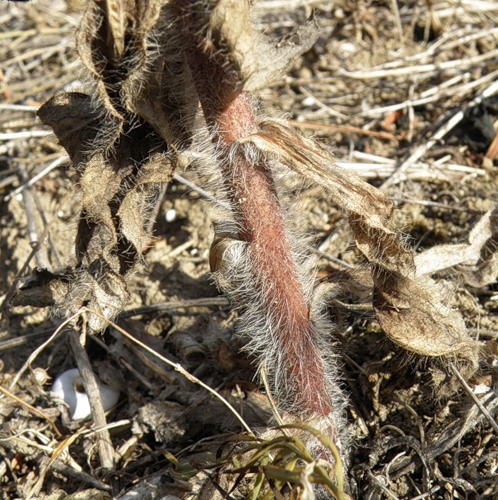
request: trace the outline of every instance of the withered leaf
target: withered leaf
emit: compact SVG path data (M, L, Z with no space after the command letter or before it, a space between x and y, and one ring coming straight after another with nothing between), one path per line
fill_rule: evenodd
M190 32L199 46L210 46L210 53L223 58L224 62L235 74L241 90L252 92L263 88L283 75L299 56L311 48L318 37L318 27L314 21L307 22L283 40L275 41L255 29L252 25L250 15L251 2L244 0L209 0L200 2L187 2L179 16L188 15ZM175 2L181 6L183 2Z
M390 227L390 220L393 208L391 203L384 194L355 175L335 166L333 159L327 151L312 141L303 138L283 124L275 121L265 120L260 123L261 131L245 138L238 142L252 144L260 151L285 164L293 170L326 188L332 195L333 200L345 211L359 250L369 262L373 284L373 306L380 324L388 337L404 349L426 356L458 356L470 361L473 366L477 367L477 349L467 332L461 315L445 306L438 297L436 285L428 278L417 277L414 251L406 246L400 234Z
M147 121L161 138L172 147L182 149L190 143L197 106L197 100L191 76L178 40L178 22L174 22L168 0L129 0L121 2L94 0L89 3L78 32L77 41L78 52L82 61L94 77L104 110L117 122L116 140L129 113L138 115Z
M474 269L464 270L464 275L468 283L473 286L483 286L494 283L498 280L498 207L496 207L487 213L476 226L471 233L469 240L471 245L474 245L474 240L485 239L485 243L481 246L478 259Z
M467 237L467 243L448 245L441 245L428 249L417 255L415 259L417 270L417 276L429 275L442 270L457 266L466 282L471 286L480 287L493 283L498 279L498 206L482 216Z
M110 50L110 58L114 61L119 60L123 55L125 47L125 9L123 8L127 2L116 0L105 0L104 8L105 12L106 29L107 35L106 45Z
M21 306L50 307L62 304L68 295L69 286L69 282L74 278L70 272L67 274L62 272L55 274L44 269L35 269L30 276L20 281L13 297L9 303L13 306Z
M335 199L347 212L356 213L367 219L369 226L383 228L383 221L391 216L393 209L392 203L379 191L352 173L335 165L330 153L313 141L303 137L283 123L275 120L262 120L259 124L261 131L239 140L240 144L252 143L259 150L272 157L277 159L305 177L327 188Z
M76 167L87 159L91 152L95 140L100 130L109 127L110 123L104 119L102 112L95 105L95 101L87 94L73 92L58 94L50 99L40 107L37 114L43 123L51 127L62 145L68 153L73 163Z
M98 312L103 318L97 315L89 313L86 315L87 323L90 332L98 332L107 326L105 318L113 319L119 313L129 297L124 279L110 270L103 260L94 262L88 269L73 270L69 269L55 274L42 269L35 269L32 274L21 282L10 302L11 306L51 307L54 314L65 317L69 317L81 311L83 307Z
M429 284L417 281L386 271L381 268L377 268L373 270L375 284L373 294L373 303L380 325L391 340L405 349L420 355L429 356L459 356L467 359L475 364L477 359L477 344L471 340L466 331L465 323L459 313L443 305L431 290Z
M121 234L136 248L139 255L143 253L146 243L148 237L147 228L149 220L149 213L153 207L154 202L158 193L157 187L170 181L172 176L172 167L168 157L164 154L154 153L142 167L134 183L134 186L124 195L117 213L119 220L119 229Z
M135 30L137 41L135 62L123 84L122 91L123 102L127 109L146 120L172 149L183 150L190 145L198 106L198 100L192 76L186 62L180 39L178 20L173 20L174 15L167 2L156 2L156 4L167 3L160 11L157 7L144 12ZM151 37L155 38L153 48L150 41Z

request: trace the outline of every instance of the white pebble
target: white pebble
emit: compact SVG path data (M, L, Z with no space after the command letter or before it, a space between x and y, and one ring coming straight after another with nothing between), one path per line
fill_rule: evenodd
M311 96L306 96L302 101L302 105L305 107L309 107L314 105L316 101L315 102L315 98Z
M63 373L56 378L51 388L50 394L53 399L61 400L69 406L71 419L74 420L82 420L88 418L91 414L91 409L88 397L84 390L82 378L78 369L72 369ZM102 404L105 411L112 409L118 401L120 392L98 381Z
M177 214L175 209L170 209L166 211L165 218L167 222L173 222L176 220Z
M345 42L340 45L340 51L344 53L351 54L357 51L358 50L356 45L350 42Z
M479 384L475 386L474 385L473 392L476 395L480 395L485 394L491 391L491 389L488 385L484 384Z

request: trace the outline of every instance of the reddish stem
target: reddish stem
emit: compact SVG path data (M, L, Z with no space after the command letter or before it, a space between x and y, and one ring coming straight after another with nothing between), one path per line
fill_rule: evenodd
M230 162L222 161L222 173L232 201L236 220L242 229L241 238L249 244L249 257L260 281L253 285L262 287L265 304L278 326L276 337L282 357L283 368L290 406L298 409L305 414L328 416L332 410L332 403L328 393L322 358L317 348L315 329L309 317L309 309L292 252L270 170L264 162L252 163L240 152L232 156ZM207 123L215 143L226 150L238 140L258 130L254 113L248 97L241 89L236 73L225 64L225 60L207 40L200 45L192 43L192 38L189 34L189 63L193 72L197 90Z
M232 198L237 221L242 228L241 238L250 244L250 256L262 284L266 285L264 294L267 310L273 310L272 316L278 318L279 329L277 340L280 344L287 381L292 393L293 405L310 414L329 415L331 407L327 392L322 360L316 348L314 328L309 317L309 309L293 258L281 210L270 171L265 164L253 164L241 155L237 155L230 164L226 163L222 167L225 180L231 188ZM256 129L249 130L248 124L254 124L254 116L246 95L241 92L226 109L216 114L213 130L220 130L217 142L224 140L227 146Z

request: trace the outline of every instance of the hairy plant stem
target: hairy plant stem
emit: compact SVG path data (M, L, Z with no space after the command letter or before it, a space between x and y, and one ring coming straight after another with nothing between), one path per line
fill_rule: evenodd
M269 315L279 319L279 328L276 333L287 377L287 384L292 390L291 407L297 407L307 413L325 415L331 412L331 406L328 400L322 360L317 351L314 336L314 328L309 317L309 309L293 258L279 202L270 170L263 162L255 164L250 162L242 154L236 153L230 162L223 162L222 167L225 183L229 186L236 219L242 229L240 237L249 244L249 254L259 280L253 287L265 285L263 293ZM246 95L241 92L227 108L214 117L212 130L219 130L220 137L213 136L219 145L221 139L230 147L230 140L234 141L247 134L236 137L247 125L247 118L252 111Z
M197 91L211 136L219 151L223 179L232 204L235 219L240 231L239 238L248 243L248 254L256 279L247 295L247 300L251 301L251 294L262 296L267 317L272 318L274 326L274 341L278 344L279 358L282 364L286 394L276 394L276 399L301 416L327 417L332 411L332 402L328 392L323 361L318 350L315 328L310 318L310 311L291 248L270 168L263 160L250 161L241 148L230 148L239 140L258 131L256 119L248 95L242 91L235 72L208 40L204 40L199 44L192 40L193 34L188 41L189 64L193 72Z

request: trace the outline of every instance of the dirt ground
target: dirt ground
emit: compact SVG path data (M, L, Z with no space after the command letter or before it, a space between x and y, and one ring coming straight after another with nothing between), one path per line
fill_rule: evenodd
M214 396L113 328L86 340L86 349L97 377L120 392L119 401L107 418L115 463L113 471L104 471L92 420L72 421L65 407L50 397L51 380L76 365L64 332L50 339L62 321L50 309L9 306L18 282L36 267L63 269L74 261L74 241L80 206L78 180L55 136L36 117L36 109L58 91L84 89L87 83L76 54L74 34L86 2L75 0L34 0L26 4L0 2L0 294L2 303L0 334L0 498L166 498L213 498L215 489L220 498L252 498L248 471L246 486L228 493L217 461L242 428L238 419ZM275 37L285 35L314 13L320 27L319 41L295 63L289 75L257 94L263 114L288 118L292 126L332 148L338 163L383 190L396 205L395 223L418 254L437 245L464 243L474 225L498 203L498 6L495 1L260 0L254 10L254 25ZM347 419L353 443L347 480L351 497L362 499L498 499L498 287L495 281L482 286L470 286L457 265L435 273L447 305L461 312L469 335L479 343L479 369L467 380L456 375L458 360L421 356L402 349L387 338L375 317L369 293L346 291L328 314L341 325L331 338L342 364L343 385L349 396ZM208 257L213 235L209 184L194 169L187 169L172 182L159 205L144 270L132 276L129 302L117 325L162 356L178 364L232 403L252 429L268 427L272 409L256 376L254 364L241 350L245 340L235 334L237 316L210 278ZM345 268L366 269L346 220L326 190L289 174L281 181L317 256L318 280L338 283ZM309 498L297 485L268 493L265 498Z

